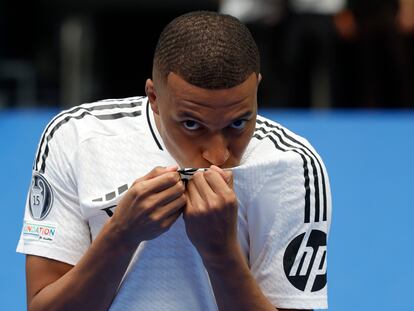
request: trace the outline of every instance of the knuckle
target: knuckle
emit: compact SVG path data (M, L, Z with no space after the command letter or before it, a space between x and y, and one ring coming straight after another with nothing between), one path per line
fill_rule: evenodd
M149 196L140 202L142 202L142 208L149 214L153 213L153 211L158 205L159 204L157 198L153 196Z
M237 198L234 192L229 190L224 196L224 199L226 203L231 203L229 204L237 202Z
M161 175L164 169L162 167L158 166L156 167L154 167L145 177L146 179L150 179L155 177Z
M138 182L140 183L136 183L133 187L133 192L136 197L140 197L145 193L146 189L145 183L143 182Z
M220 200L216 198L217 199L210 199L208 202L208 207L211 209L218 209L222 206L221 201L222 200Z
M174 172L169 172L171 173L168 173L164 175L163 174L163 179L167 184L172 185L176 183L177 183L178 179L178 178Z
M224 197L224 201L226 206L237 206L237 198L234 193L230 194L229 194Z
M160 166L156 166L151 172L156 174L160 174L164 169Z
M139 196L138 195L138 184L136 183L134 183L129 190L131 194L135 197Z
M178 182L179 180L179 178L178 173L172 172L165 174L165 176L166 182L170 184L174 184Z
M177 185L177 192L182 193L184 193L186 189L184 183L182 182L178 182Z
M176 182L182 182L181 177L181 175L177 172L173 172L173 174L175 178Z
M160 227L162 231L163 232L167 232L171 227L172 223L166 221L164 222L160 225Z
M151 223L155 224L159 224L160 223L162 218L158 215L154 213L153 213L148 216L148 217Z
M180 207L186 204L187 202L187 196L186 198L185 194L183 194L178 198L178 202L177 202L179 206Z
M135 180L132 184L130 188L133 189L139 185L143 182L143 178L139 178Z
M226 172L228 173L226 177L227 182L229 183L233 183L234 178L233 173L234 172Z
M138 179L134 180L134 181L131 186L132 189L140 180L141 179Z
M151 209L152 205L147 199L146 201L144 201L140 204L140 208L145 211L147 211Z

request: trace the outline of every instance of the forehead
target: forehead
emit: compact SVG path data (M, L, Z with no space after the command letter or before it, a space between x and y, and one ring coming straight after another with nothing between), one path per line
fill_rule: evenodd
M177 111L192 111L206 114L210 113L219 114L237 113L239 111L251 110L254 113L256 109L256 97L258 82L257 76L254 72L241 84L232 88L215 90L205 89L190 84L174 73L170 73L167 78L165 89L165 99L164 101L168 108Z

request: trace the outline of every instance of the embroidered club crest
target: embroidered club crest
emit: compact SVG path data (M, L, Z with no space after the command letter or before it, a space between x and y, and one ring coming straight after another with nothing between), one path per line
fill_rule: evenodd
M53 196L52 189L50 185L44 177L40 174L35 172L33 175L31 187L30 192L29 204L30 208L30 212L33 219L38 220L43 220L47 216L50 211L53 201Z

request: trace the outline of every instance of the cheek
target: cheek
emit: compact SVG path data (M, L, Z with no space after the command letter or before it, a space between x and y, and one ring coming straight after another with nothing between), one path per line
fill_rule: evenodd
M241 158L241 157L248 145L254 133L254 125L246 129L238 138L233 140L232 148L233 153L236 158Z
M197 140L186 135L183 132L178 126L169 126L168 131L164 131L165 135L165 143L168 150L173 156L176 160L193 158L195 154L199 154L199 148L197 144Z
M243 137L234 141L234 142L232 145L232 151L233 155L237 158L240 158L245 150L250 140L245 137Z

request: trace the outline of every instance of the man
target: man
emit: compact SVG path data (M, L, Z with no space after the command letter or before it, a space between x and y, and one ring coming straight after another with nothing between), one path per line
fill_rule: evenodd
M57 116L44 131L35 160L33 178L26 210L24 227L17 251L27 254L27 290L29 310L245 310L308 309L326 307L326 239L330 215L330 198L328 181L321 159L306 141L273 122L257 116L256 92L260 81L258 50L249 32L236 18L211 12L192 12L175 19L162 32L154 56L153 79L146 82L147 96L97 102L76 107ZM179 167L208 168L195 174L185 183L178 171Z

